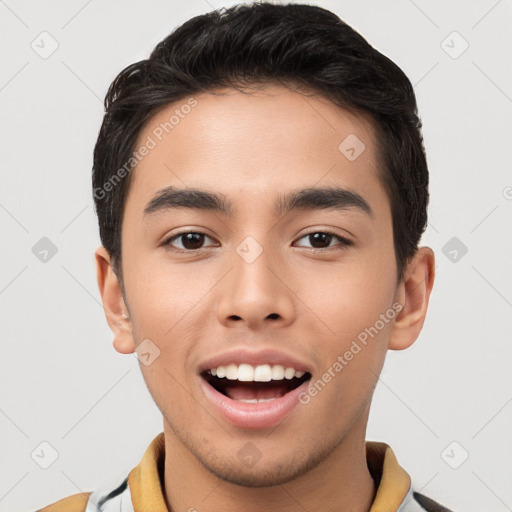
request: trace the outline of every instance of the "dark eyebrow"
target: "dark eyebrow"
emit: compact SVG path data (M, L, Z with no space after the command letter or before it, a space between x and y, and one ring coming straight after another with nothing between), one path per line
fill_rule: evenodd
M373 217L373 212L369 204L362 196L355 192L348 189L337 187L328 187L324 188L309 188L293 191L283 196L280 196L276 204L276 211L279 216L294 210L317 210L330 209L343 210L351 208L355 208L360 210Z
M282 215L293 210L317 210L330 209L343 210L351 208L355 208L373 217L372 209L366 200L356 192L344 188L334 187L310 188L298 190L279 196L275 206L277 215ZM229 216L232 215L232 203L221 195L203 190L191 188L181 189L170 186L157 192L144 209L144 217L165 210L179 208L197 209L221 213Z
M193 188L181 189L171 186L169 186L157 192L145 207L143 217L164 210L176 208L183 208L198 209L222 213L228 215L232 215L231 203L218 194Z

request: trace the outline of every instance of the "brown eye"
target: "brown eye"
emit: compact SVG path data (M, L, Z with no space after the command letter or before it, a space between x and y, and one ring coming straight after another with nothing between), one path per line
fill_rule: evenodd
M324 248L329 246L333 238L333 236L327 233L323 233L319 232L320 233L313 233L308 235L310 242L314 248Z
M300 239L307 239L311 245L311 248L316 249L326 249L331 247L340 246L343 248L352 245L352 242L346 238L331 232L325 231L317 231L305 235ZM339 242L332 245L330 244L333 240Z
M173 236L164 243L179 250L186 251L192 251L196 250L201 249L205 241L205 238L211 238L204 233L198 232L184 232ZM181 242L181 247L173 245L175 241Z

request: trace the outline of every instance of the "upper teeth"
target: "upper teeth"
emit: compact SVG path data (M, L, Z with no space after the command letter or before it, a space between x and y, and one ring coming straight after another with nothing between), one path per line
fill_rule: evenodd
M221 366L207 370L211 375L230 380L266 382L273 380L291 379L295 377L300 378L306 373L292 368L286 368L280 365L272 365L267 364L254 366L245 363L240 365L230 364L226 366Z

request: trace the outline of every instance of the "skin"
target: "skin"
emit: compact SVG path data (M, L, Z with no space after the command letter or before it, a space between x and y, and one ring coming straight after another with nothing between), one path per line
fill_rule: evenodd
M198 104L137 166L127 199L122 232L124 293L112 269L108 252L101 246L96 252L98 282L108 323L114 334L114 349L123 354L132 353L143 339L149 339L160 349L160 355L150 366L140 365L147 387L163 415L166 453L164 478L166 499L170 510L247 511L258 511L271 504L275 511L318 510L369 510L376 490L366 464L365 435L371 398L388 349L401 350L415 342L423 325L434 278L434 256L431 248L421 247L407 267L403 281L397 282L390 202L380 180L373 127L365 117L353 115L320 97L306 97L276 84L246 95L232 89L195 96ZM345 352L359 333L374 324L396 302L404 307L309 404L297 406L276 428L251 430L234 427L219 415L199 388L198 364L233 347L276 348L309 363L314 382ZM301 188L337 185L359 193L371 206L373 216L354 208L338 211L294 211L277 219L272 206L278 194ZM233 216L191 209L163 211L145 222L142 211L157 191L170 185L220 192L233 203ZM175 233L206 232L202 247L190 255L177 252L188 246L179 237L167 248L164 242ZM349 161L337 148L349 134L356 134L367 148L355 161ZM235 249L249 235L263 247L262 255L249 265ZM167 106L153 117L139 136L142 142L185 101ZM249 441L261 452L261 459L251 468L242 465L236 454ZM334 237L316 250L308 234L323 232L327 229L354 242L347 246Z

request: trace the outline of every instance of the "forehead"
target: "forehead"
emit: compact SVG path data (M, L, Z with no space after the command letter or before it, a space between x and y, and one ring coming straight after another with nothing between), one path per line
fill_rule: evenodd
M321 96L304 95L273 84L256 91L242 92L231 89L222 89L185 98L164 107L151 118L139 135L136 149L145 145L151 148L134 169L127 203L137 203L138 210L143 210L147 201L164 186L194 187L217 191L232 198L235 208L243 208L249 198L261 201L270 200L271 190L280 191L293 188L336 185L354 190L371 201L379 200L383 190L379 179L373 126L367 116L349 113ZM236 199L244 197L244 204L238 204Z

